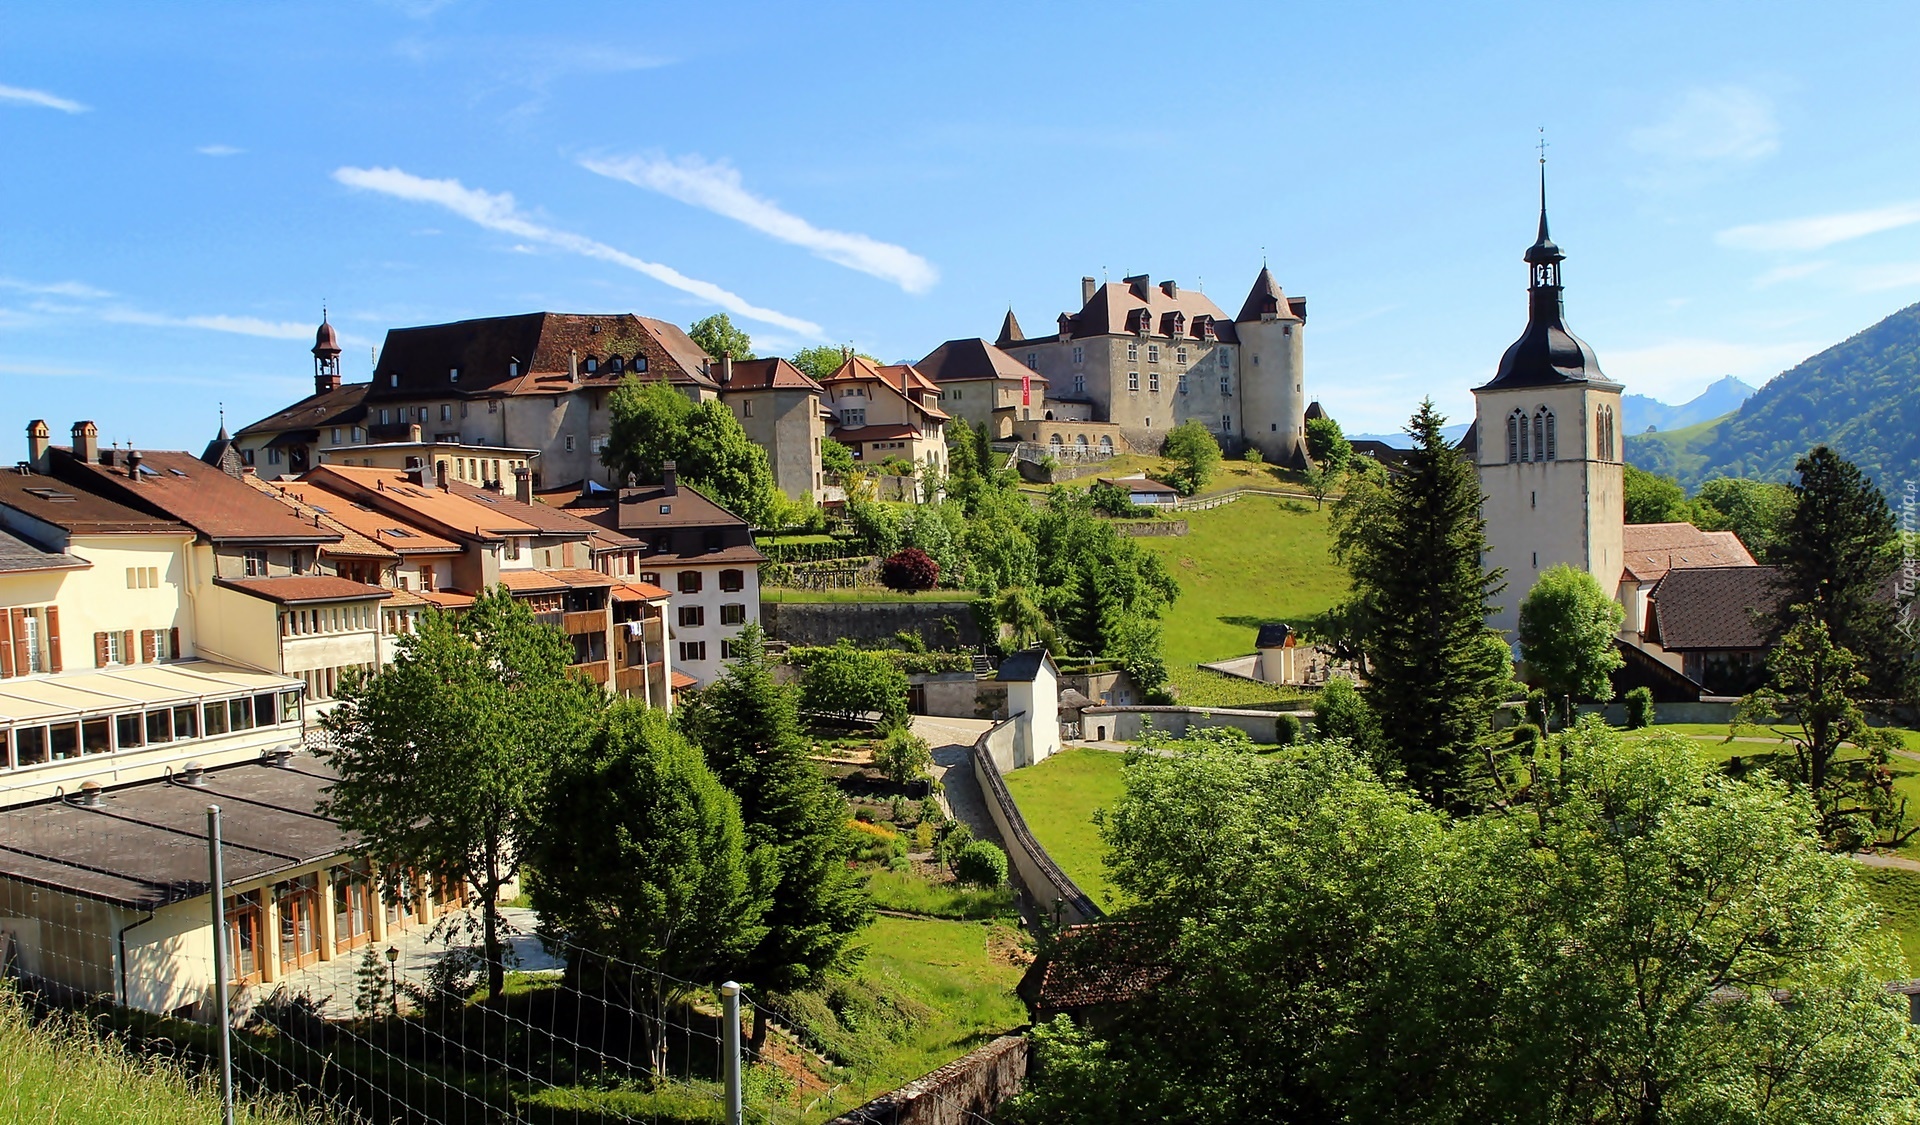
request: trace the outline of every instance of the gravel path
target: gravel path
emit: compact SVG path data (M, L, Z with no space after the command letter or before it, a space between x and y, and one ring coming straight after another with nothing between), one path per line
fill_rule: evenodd
M980 735L993 725L991 721L927 716L913 716L912 730L930 743L934 760L931 775L944 784L941 799L949 814L967 825L976 838L1004 844L987 811L984 797L973 774L970 757L971 748Z

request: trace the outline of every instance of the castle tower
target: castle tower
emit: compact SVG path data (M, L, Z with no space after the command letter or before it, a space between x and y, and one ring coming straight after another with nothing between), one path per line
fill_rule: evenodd
M1304 467L1306 462L1304 428L1305 407L1303 334L1306 310L1304 298L1287 298L1268 268L1264 264L1233 325L1241 346L1238 374L1241 419L1239 426L1249 444L1259 448L1265 460L1292 467Z
M313 348L316 394L324 394L339 388L342 382L340 363L341 350L335 330L331 327L323 308L323 321L316 334L316 342Z
M1503 355L1495 379L1476 389L1475 453L1484 502L1490 565L1506 568L1507 589L1497 598L1488 624L1511 633L1518 630L1518 608L1544 569L1562 563L1589 571L1609 594L1616 594L1623 572L1623 475L1621 439L1617 431L1622 387L1604 377L1592 348L1564 326L1561 271L1564 256L1548 235L1543 167L1538 239L1523 255L1529 270L1529 320L1525 332Z

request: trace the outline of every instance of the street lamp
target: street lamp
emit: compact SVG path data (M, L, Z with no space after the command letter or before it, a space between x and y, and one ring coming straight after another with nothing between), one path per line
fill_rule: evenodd
M391 1000L394 1018L398 1018L397 962L400 954L396 946L390 944L385 951L385 956L390 968L390 978Z

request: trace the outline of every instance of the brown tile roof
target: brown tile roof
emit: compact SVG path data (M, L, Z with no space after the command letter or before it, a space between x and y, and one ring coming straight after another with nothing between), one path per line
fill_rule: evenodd
M645 543L647 550L639 562L648 568L687 563L712 564L729 563L756 564L766 559L755 547L747 523L689 487L680 487L673 496L666 495L664 486L655 485L621 490L616 505L608 505L605 493L581 498L566 509L593 523L622 531Z
M365 403L371 383L343 384L331 391L310 395L276 413L240 429L235 436L240 437L269 434L292 430L316 430L325 426L363 423L368 415Z
M1126 489L1131 492L1178 495L1177 489L1171 486L1142 476L1136 477L1098 478L1098 483Z
M580 568L547 568L545 572L570 586L580 588L600 588L611 587L619 584L619 580L595 570Z
M1708 566L1754 566L1755 560L1732 531L1704 532L1688 522L1647 524L1627 524L1624 528L1624 569L1629 576L1640 582L1656 582L1671 569Z
M678 691L697 685L699 681L694 677L675 670L670 676L670 690Z
M500 512L538 528L544 533L575 538L606 537L606 529L582 519L578 515L545 503L524 504L514 497L501 492L492 491L459 481L451 481L448 486L451 492L474 502L487 505ZM615 535L613 545L627 545L633 541Z
M310 469L304 480L341 495L354 498L382 511L401 510L428 523L433 530L486 540L501 535L540 535L541 528L494 505L482 503L451 491L417 485L401 470L328 464Z
M661 587L635 580L628 580L615 586L612 592L613 599L618 602L647 601L654 601L671 597L670 593Z
M254 475L242 478L246 483L274 499L291 507L305 519L319 519L321 523L342 536L341 540L322 549L322 554L332 557L396 560L399 554L333 516L331 511L348 503L314 487L297 482L267 482Z
M857 355L850 355L840 368L823 380L823 387L838 383L878 382L899 395L922 414L942 422L949 416L937 407L929 405L922 396L931 395L937 400L939 387L909 364L876 365Z
M1266 315L1271 314L1282 320L1293 320L1302 319L1294 313L1294 304L1286 296L1267 266L1263 265L1237 317L1235 322L1258 322Z
M1025 378L1035 383L1046 384L1045 378L998 347L980 338L947 340L914 366L933 383L997 379L1018 380Z
M630 314L591 315L540 312L389 330L378 361L369 400L412 399L427 394L451 397L491 397L501 395L555 393L586 387L612 387L634 370L636 356L646 360L643 376L712 388L713 380L700 372L703 355L675 325ZM570 376L577 356L577 381ZM461 372L457 381L449 377L454 368ZM509 365L518 363L518 375L512 374Z
M420 554L454 554L462 549L458 543L431 533L398 517L324 488L312 480L268 483L265 487L281 491L311 509L317 509L324 519L395 557Z
M310 575L258 578L217 578L214 583L279 604L296 604L388 598L392 592L382 587L372 586L335 576Z
M1203 339L1203 325L1212 322L1218 339L1231 343L1237 339L1230 319L1205 294L1197 290L1177 289L1177 296L1171 295L1144 276L1103 284L1077 313L1060 315L1066 329L1073 338L1106 335L1137 335L1137 317L1146 316L1149 334L1162 336L1171 314L1180 313L1184 318L1182 338ZM1057 340L1057 334L1034 338L1036 343ZM1013 341L1000 346L1013 348L1023 341Z
M1097 1006L1126 1003L1146 995L1171 976L1171 969L1160 961L1158 946L1148 940L1146 927L1133 923L1102 922L1071 926L1060 933L1050 954L1035 964L1021 987L1022 993L1031 996L1035 1010L1050 1013L1080 1010Z
M516 595L557 591L572 588L604 588L618 585L616 579L598 572L576 568L554 568L526 570L501 570L498 581Z
M91 564L85 560L62 552L51 550L0 527L0 574L89 568Z
M178 451L141 451L143 470L137 482L129 479L122 454L114 465L81 462L64 449L54 449L54 471L63 479L123 503L183 522L209 540L237 542L268 541L326 544L340 541L342 534L301 518L297 512L191 454Z
M734 360L731 380L721 385L722 394L744 391L776 389L823 391L821 385L787 361L776 357L756 360Z
M435 591L414 591L420 599L442 609L463 609L472 606L476 600L474 595L445 590Z
M125 505L56 477L7 471L0 473L0 502L33 518L77 535L124 534L190 534L190 529L180 522Z
M919 439L925 437L925 431L914 425L901 423L897 424L881 424L850 428L834 428L832 435L835 440L844 443L859 443L871 441Z
M1649 593L1648 639L1671 651L1724 650L1752 650L1766 647L1773 632L1783 594L1775 585L1778 575L1775 567L1754 565L1679 567L1666 573Z

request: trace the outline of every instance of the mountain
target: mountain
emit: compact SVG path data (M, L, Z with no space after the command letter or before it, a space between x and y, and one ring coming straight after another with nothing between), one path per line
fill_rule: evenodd
M1412 448L1412 437L1403 431L1387 434L1346 434L1349 441L1371 440L1378 441L1395 448ZM1450 425L1443 428L1442 433L1450 443L1457 444L1471 427L1471 422Z
M1727 417L1671 434L1638 434L1627 437L1627 460L1646 468L1676 476L1690 489L1715 476L1736 476L1785 481L1791 476L1795 460L1816 444L1827 444L1856 464L1895 500L1906 483L1920 475L1920 303L1900 311L1772 379Z
M1629 394L1622 397L1620 430L1630 435L1652 430L1667 431L1688 427L1732 412L1755 393L1755 389L1734 376L1725 376L1711 385L1695 399L1675 407L1643 395Z

